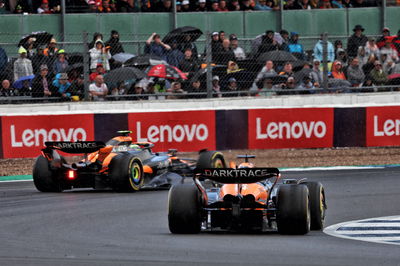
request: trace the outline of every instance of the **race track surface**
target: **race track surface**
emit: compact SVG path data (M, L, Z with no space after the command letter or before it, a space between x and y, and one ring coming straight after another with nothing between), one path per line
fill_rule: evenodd
M282 236L275 233L261 234L208 233L196 235L173 235L169 233L167 221L167 191L143 191L136 193L116 193L109 191L83 190L59 193L39 193L31 182L14 183L0 183L0 265L192 265L242 265L246 264L263 265L400 265L400 246L374 243L332 237L319 231L303 236ZM297 172L283 173L286 178L307 178L324 183L328 200L327 225L353 220L395 215L400 215L400 168L388 168L386 169Z

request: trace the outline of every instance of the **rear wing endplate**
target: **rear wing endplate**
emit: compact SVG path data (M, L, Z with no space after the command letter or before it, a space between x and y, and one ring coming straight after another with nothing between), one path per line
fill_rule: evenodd
M199 178L208 179L219 183L232 184L238 184L242 183L246 184L259 182L274 177L278 177L280 173L279 169L275 168L221 168L205 168L203 169L195 169L195 178Z
M105 143L100 141L79 141L77 142L45 142L45 144L46 148L59 150L63 152L70 153L91 153L97 151L102 148L105 147Z

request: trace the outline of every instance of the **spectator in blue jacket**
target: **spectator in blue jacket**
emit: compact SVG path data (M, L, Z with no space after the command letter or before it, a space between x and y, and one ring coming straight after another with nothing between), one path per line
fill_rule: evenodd
M160 37L157 33L153 33L148 39L146 42L145 50L143 51L147 54L154 55L161 57L163 60L167 60L167 56L168 52L171 48L169 45L162 42Z
M321 34L320 40L317 42L315 46L313 51L314 53L314 59L316 59L320 61L321 63L323 60L323 34ZM331 42L327 41L327 61L329 62L333 62L335 59L335 54L333 45Z
M266 4L266 0L258 0L254 8L254 10L268 11L273 9L272 8Z
M65 99L70 99L71 95L69 89L71 85L72 84L68 81L68 77L67 73L58 73L55 78L53 82L53 86L54 86L56 91L56 95Z
M289 52L296 56L298 58L302 60L305 60L305 58L303 46L302 44L298 43L299 38L299 34L295 32L291 32L291 36L289 40L288 48Z

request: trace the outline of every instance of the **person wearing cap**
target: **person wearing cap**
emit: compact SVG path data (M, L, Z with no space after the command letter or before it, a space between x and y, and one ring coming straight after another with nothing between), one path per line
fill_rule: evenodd
M320 35L320 40L318 41L314 47L313 51L314 59L316 59L320 61L321 62L323 62L323 34ZM329 41L327 41L327 61L329 62L333 62L335 59L335 53L333 44Z
M49 5L48 0L42 0L41 4L39 8L37 8L37 13L40 14L52 14L53 12L49 9Z
M54 87L54 95L58 97L62 97L64 101L65 100L69 100L71 96L70 90L71 84L68 80L68 76L67 73L58 73L55 77L52 84Z
M32 81L32 97L48 97L52 95L53 88L52 85L52 77L49 73L48 66L44 64L40 66L40 71L39 73L35 75L34 79Z
M190 4L188 0L183 0L181 3L181 12L191 12L192 10L190 8Z
M238 43L238 39L236 35L232 34L231 35L229 39L230 41L231 48L235 56L235 59L238 60L242 60L246 59L246 54L243 48L239 47Z
M237 97L242 95L237 91L241 91L240 90L238 87L238 85L237 80L233 77L232 77L228 79L227 85L223 90L223 92L228 92L224 94L223 93L223 97Z
M365 76L365 75L359 64L359 60L356 56L355 58L352 58L349 65L346 70L346 73L347 79L351 84L354 87L356 87L360 85L364 82Z
M192 80L189 88L187 89L188 93L196 93L196 95L189 95L188 98L192 98L196 99L201 98L207 98L207 92L205 86L200 86L202 85L200 80L199 79L195 79L193 80Z
M44 55L52 58L52 59L56 56L58 49L56 46L57 46L57 42L55 38L52 38L49 44L48 43L48 47L44 49Z
M85 91L84 76L85 75L81 74L77 76L77 77L72 83L70 89L71 97L72 99L76 98L78 98L74 100L83 100L84 98Z
M103 75L97 75L93 83L89 85L89 95L92 101L104 101L107 94L108 94L108 90L107 86L104 82L104 78Z
M253 3L249 0L240 0L240 5L241 9L239 10L244 11L253 11L254 9Z
M377 59L374 63L374 67L371 71L369 75L372 80L373 84L376 86L381 86L386 85L387 81L388 81L388 77L387 73L384 72L383 69L381 62L378 60ZM381 91L384 91L384 89L381 89Z
M53 72L54 74L61 73L65 72L66 69L69 65L69 63L66 58L64 49L60 49L57 53L57 58L53 64Z
M260 54L271 51L278 50L279 46L279 45L274 38L274 31L270 30L267 30L265 34L261 37L262 39L261 43L258 48L258 54Z
M27 52L25 48L21 46L18 51L19 55L19 57L14 63L14 81L15 81L23 77L33 75L33 71L32 62L27 57Z
M220 98L222 97L220 84L220 80L219 76L216 75L212 77L212 84L213 96L216 97Z
M110 70L109 60L111 59L111 55L109 47L105 47L105 46L102 40L97 40L95 43L95 47L89 50L90 56L90 68L92 72L96 71L97 66L98 64L102 64L105 70L108 71Z
M87 3L89 7L88 13L96 13L100 12L98 10L98 6L96 5L96 1L94 0L89 0Z
M363 46L365 46L368 40L368 39L363 33L365 29L360 25L356 25L353 29L354 34L349 37L347 45L347 52L350 57L356 57L357 55L358 47Z
M288 46L289 44L289 32L283 29L279 32L280 37L281 35L282 42L279 46L279 50L286 51L288 52L289 50Z
M190 77L200 68L200 64L196 57L194 56L192 51L191 48L186 48L184 52L184 56L182 60L179 62L179 66L178 67L182 72L187 73Z
M392 44L398 53L400 54L400 30L399 28L397 35L398 36L395 36L392 40Z
M380 50L376 43L375 38L371 37L369 37L367 42L364 48L365 50L365 56L369 56L371 54L375 54L375 55L378 59L380 56Z
M382 34L378 39L377 37L376 44L377 45L379 49L383 47L385 44L387 36L388 37L390 37L390 29L388 27L384 27L382 30Z
M335 79L337 79L346 80L346 77L344 71L343 73L343 68L342 64L339 60L335 60L332 65L331 72L331 77Z
M104 75L106 72L103 65L100 62L98 65L97 63L96 70L89 75L89 81L92 82L93 82L98 75Z
M123 53L125 52L123 47L121 43L120 42L119 34L118 31L114 30L112 30L110 36L110 38L105 44L106 47L110 47L110 52L112 56L119 53Z
M385 62L390 60L394 62L398 62L399 61L399 57L398 53L395 48L393 48L392 44L393 42L394 41L389 38L387 38L385 44L380 50L380 52L381 56L386 55L386 58L384 59L381 58L381 60L384 64Z
M199 0L198 3L198 5L196 9L196 12L206 12L208 11L206 3L206 0Z
M167 88L167 93L170 93L171 95L169 95L165 98L170 99L179 99L186 98L185 96L187 93L188 92L182 89L182 84L179 82L174 82L170 85L172 86L168 89ZM179 95L172 95L173 94L181 94Z
M45 46L38 46L36 50L36 52L31 59L33 70L34 74L38 74L40 71L40 67L41 65L45 65L50 66L51 60L50 62L49 57L45 56L44 53Z
M155 55L162 58L162 59L166 61L167 59L167 55L171 48L168 44L163 43L159 34L155 33L153 33L148 39L145 44L144 53L147 54L151 55Z
M305 60L306 58L306 54L305 56L303 45L299 43L299 34L296 32L291 32L291 35L288 44L288 51L294 55L295 57L300 59L301 60Z

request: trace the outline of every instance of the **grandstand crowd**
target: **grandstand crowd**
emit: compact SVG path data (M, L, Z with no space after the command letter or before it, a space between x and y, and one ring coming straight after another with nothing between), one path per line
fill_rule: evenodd
M173 12L173 0L65 0L67 11L73 12L90 13L136 12ZM280 4L279 0L184 0L180 1L176 1L176 12L217 12L240 11L259 11L280 10ZM32 13L44 14L61 13L61 0L0 0L0 14L14 13L17 14L23 13L34 14ZM381 1L375 0L286 0L283 4L283 9L286 10L344 8L351 8L372 7L380 5ZM400 1L395 0L387 2L394 5L399 5Z
M227 34L223 31L212 32L210 47L212 67L212 97L253 96L267 96L281 94L304 94L316 93L323 85L324 81L322 64L324 60L324 45L323 36L316 42L312 51L305 51L298 33L284 30L277 32L269 30L252 40L251 48L246 50L240 46L240 41L235 34ZM119 39L119 31L113 30L107 40L99 33L95 33L92 40L88 45L90 63L89 94L91 100L120 99L136 100L151 99L201 98L207 97L206 70L206 50L200 51L190 34L164 43L161 35L154 33L145 41L143 54L159 60L164 64L172 66L183 72L181 78L171 78L159 76L149 76L138 79L121 79L117 82L105 82L104 78L111 71L124 68L123 62L116 60L117 56L125 53L124 48ZM57 40L52 38L44 45L37 45L38 39L26 37L18 49L18 58L9 58L4 49L0 47L0 95L2 99L12 96L40 98L57 97L65 101L85 99L85 79L83 73L83 56L74 60L69 52L58 46ZM354 34L348 38L346 48L339 39L333 42L327 41L326 60L329 69L328 78L329 88L336 92L360 91L364 92L396 90L400 87L400 29L397 35L392 35L389 28L382 29L382 35L377 38L364 36L364 28L360 25L356 25L353 30ZM141 67L143 71L148 71L153 67L151 62Z

